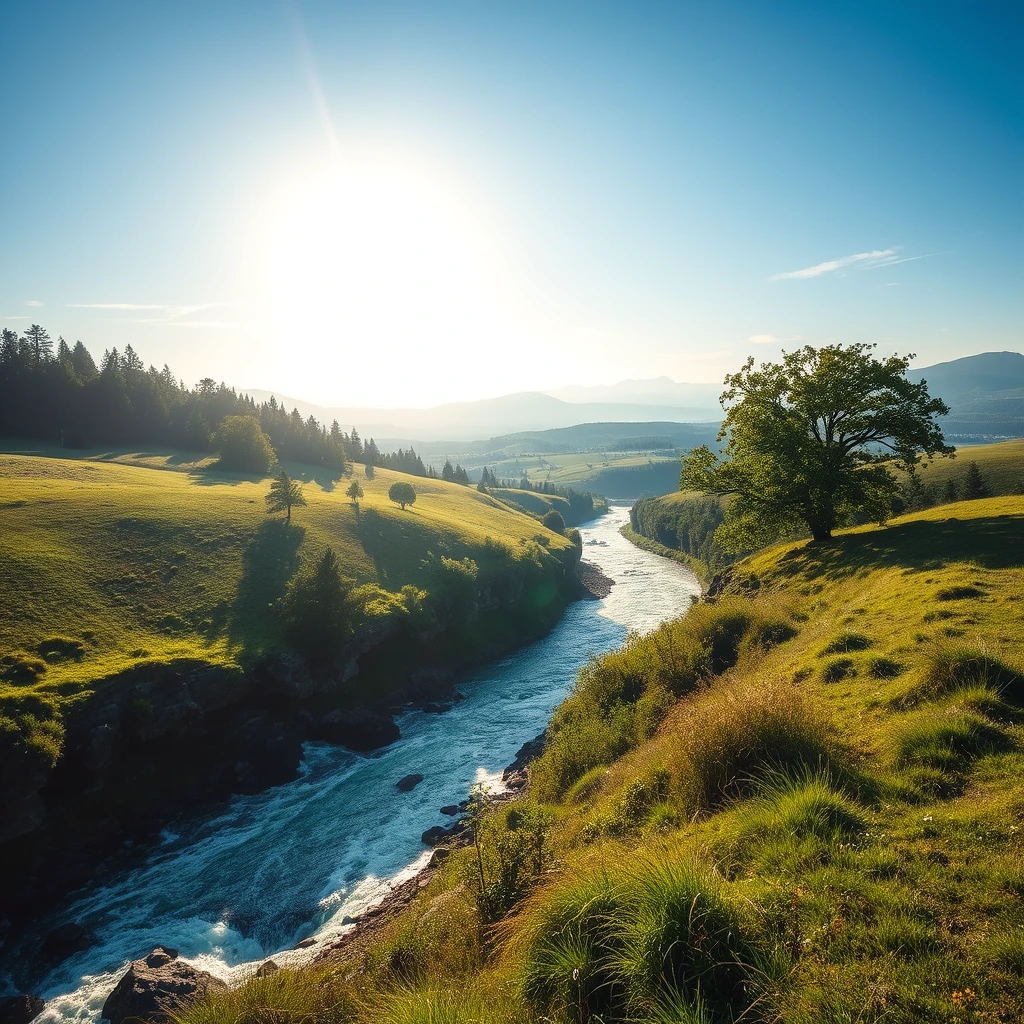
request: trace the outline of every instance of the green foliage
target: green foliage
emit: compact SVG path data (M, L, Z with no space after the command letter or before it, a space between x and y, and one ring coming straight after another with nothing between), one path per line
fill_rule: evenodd
M715 533L724 521L725 500L718 496L705 496L687 493L677 493L638 500L630 510L630 525L635 532L668 548L680 552L701 563L710 571L718 570L736 559L735 555L721 547L715 540Z
M550 509L541 517L541 522L544 527L560 535L564 535L565 531L565 522L560 512L555 509Z
M392 484L389 489L388 494L389 499L393 502L400 505L403 511L409 505L414 504L416 500L416 491L412 484L405 481L399 481Z
M290 478L283 469L278 476L272 481L269 493L265 497L267 508L267 513L271 514L282 511L286 511L286 521L290 522L292 506L305 506L306 502L302 492L302 487L298 482Z
M1024 703L1024 673L983 651L968 646L936 643L923 652L921 677L896 702L901 706L910 706L924 700L935 700L974 687L984 687L1015 703Z
M769 608L763 608L731 598L714 604L696 604L686 617L666 624L647 636L630 638L621 649L588 664L580 673L574 691L555 713L550 726L548 748L530 767L531 780L540 799L558 800L576 780L597 766L605 765L653 735L674 700L733 667L743 654L766 650L794 636L796 631Z
M577 1024L607 1020L644 1019L671 994L691 1008L700 1006L713 1019L732 1019L754 1000L747 990L743 961L746 943L740 919L719 878L693 862L661 860L639 864L630 871L590 872L548 891L532 910L523 973L523 991L529 1005L546 1019Z
M346 495L356 502L364 496L364 492L362 486L357 478L353 478L346 491Z
M977 462L972 460L968 465L961 489L961 495L964 500L974 500L991 497L993 492L984 480Z
M835 654L846 654L865 650L872 645L871 639L863 634L853 631L844 631L828 642L819 653L820 657Z
M328 546L317 562L306 562L290 583L281 604L286 637L297 650L315 662L329 661L342 651L351 632L354 618L349 586L341 577L339 563L332 549Z
M552 819L548 813L532 803L520 803L513 808L488 814L488 802L484 793L478 790L471 795L469 810L473 856L464 866L463 879L477 906L480 921L484 926L496 923L523 899L548 865L551 857L548 839Z
M263 431L257 417L248 415L232 415L224 418L217 432L216 445L220 456L219 469L265 475L276 460L276 455L269 438Z
M871 345L805 347L783 356L782 364L765 364L756 371L752 357L738 373L727 377L723 401L726 414L720 437L728 439L722 461L705 446L693 450L683 461L681 486L701 491L734 496L726 507L724 526L716 532L716 540L729 550L750 548L798 530L808 529L815 540L829 539L836 528L850 524L856 515L881 523L889 517L899 481L882 463L881 450L910 470L922 455L952 454L934 417L948 413L945 403L928 395L926 383L911 383L904 375L912 357L874 358Z

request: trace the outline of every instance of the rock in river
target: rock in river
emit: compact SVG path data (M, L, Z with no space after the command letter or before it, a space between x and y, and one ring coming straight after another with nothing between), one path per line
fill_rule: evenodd
M26 994L14 996L0 997L0 1024L28 1024L41 1013L45 1005L44 1000L38 997Z
M344 746L357 751L371 751L387 745L399 738L400 732L391 716L382 712L361 708L356 708L349 710L339 710L328 713L309 730L313 738Z
M177 950L157 946L147 957L133 962L104 1003L101 1015L114 1024L121 1024L129 1020L162 1022L170 1019L170 1013L182 1008L209 991L224 990L228 986L211 975L179 960Z
M414 773L406 776L399 780L396 784L397 789L402 792L409 792L418 784L423 781L424 775Z

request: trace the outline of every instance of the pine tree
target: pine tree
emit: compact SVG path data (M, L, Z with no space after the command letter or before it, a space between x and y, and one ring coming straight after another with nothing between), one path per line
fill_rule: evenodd
M949 478L946 482L943 491L943 503L953 503L959 501L959 492L957 484L953 478Z
M972 500L991 497L993 493L985 481L976 462L972 460L968 465L963 486L963 500Z
M25 331L25 337L31 347L34 363L37 368L52 357L52 342L48 333L39 324L33 324Z
M289 477L283 469L279 476L272 482L270 491L265 497L267 504L267 513L270 514L286 510L286 522L290 523L290 519L292 506L305 506L306 502L302 494L301 485Z

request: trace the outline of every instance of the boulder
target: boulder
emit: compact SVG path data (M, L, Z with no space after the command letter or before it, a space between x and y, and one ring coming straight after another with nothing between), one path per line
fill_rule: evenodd
M424 844L428 846L435 846L448 837L448 831L444 826L436 825L428 829L422 834L421 839Z
M449 856L451 852L449 848L442 846L435 848L427 865L431 868L437 868Z
M278 972L280 968L274 960L270 959L261 964L255 973L255 977L260 978L264 978Z
M409 774L398 781L396 784L397 789L402 792L409 792L418 784L423 781L424 776L420 774Z
M44 1008L45 1004L44 1000L35 996L24 994L15 996L0 997L0 1024L28 1024L38 1016Z
M440 813L450 816L454 816L459 814L461 809L458 805L445 805L440 808Z
M102 1016L114 1024L138 1020L153 1022L167 1022L172 1012L179 1010L210 991L226 990L227 986L211 975L179 960L177 950L157 946L147 957L132 962L126 972L103 1005Z
M547 741L547 731L545 730L533 739L526 742L517 751L515 759L503 772L503 781L522 772L530 762L540 756L544 751Z
M319 720L310 730L312 738L345 746L352 750L364 752L374 750L387 745L399 738L400 732L391 716L383 712L362 708L338 710L329 713Z

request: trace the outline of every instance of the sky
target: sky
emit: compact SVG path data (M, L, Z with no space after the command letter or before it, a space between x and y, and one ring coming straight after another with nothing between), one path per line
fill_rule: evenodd
M425 406L520 391L666 375L678 381L718 382L751 355L762 361L804 344L876 342L882 352L916 353L915 366L1024 345L1024 4L1013 2L765 2L581 3L201 2L7 0L0 8L5 88L0 89L0 326L22 331L33 322L94 352L131 344L147 364L167 365L191 387L202 376L333 406Z

